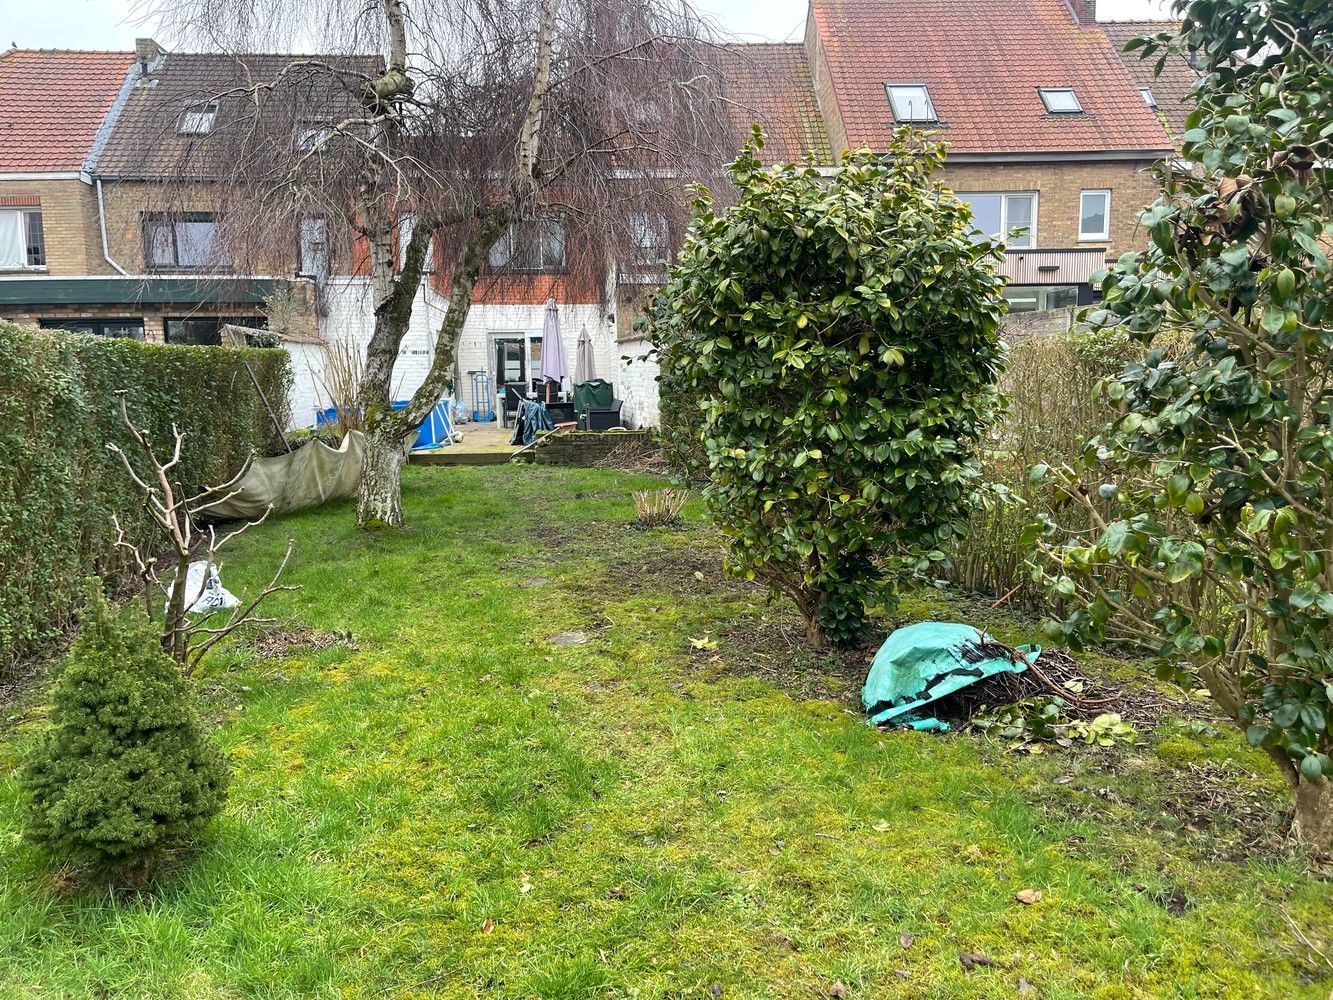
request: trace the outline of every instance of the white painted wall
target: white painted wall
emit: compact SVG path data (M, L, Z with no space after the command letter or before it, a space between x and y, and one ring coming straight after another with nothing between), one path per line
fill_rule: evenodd
M408 331L403 341L395 370L394 399L402 399L411 395L423 382L433 360L435 338L448 303L440 296L423 285L414 304ZM328 314L320 319L320 335L328 344L345 339L356 347L358 355L362 357L373 331L371 279L356 277L333 277L326 287ZM311 426L316 413L329 405L322 383L323 348L289 343L294 375L294 385L291 399L292 421L295 426Z
M638 428L659 426L660 420L658 385L656 381L660 368L656 361L648 359L651 344L644 338L637 338L619 343L616 376L617 393L624 402L622 417L627 426Z

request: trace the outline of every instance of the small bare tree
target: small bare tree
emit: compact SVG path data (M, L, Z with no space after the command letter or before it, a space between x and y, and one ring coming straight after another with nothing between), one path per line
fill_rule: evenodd
M216 125L178 164L182 179L209 179L230 224L223 229L236 265L271 258L308 219L319 219L331 259L370 272L375 323L360 382L360 402L367 440L357 517L362 526L403 524L400 479L407 437L450 387L460 335L480 281L503 280L524 240L562 239L569 281L602 290L613 262L630 258L643 239L640 212L681 220L686 182L711 178L738 147L720 89L721 74L709 27L683 0L377 0L358 5L333 0L147 0L165 30L198 45L235 54L237 84L199 97L216 106ZM393 373L417 294L435 250L447 305L427 378L403 410L391 409ZM260 64L244 53L286 46L327 53ZM558 234L546 221L561 216ZM378 53L371 65L357 54Z
M172 456L161 461L143 429L136 427L128 415L124 390L118 393L122 420L137 448L142 471L124 450L112 442L106 447L120 459L129 477L143 493L145 512L159 531L158 537L137 544L130 541L118 516L113 515L118 547L127 550L135 564L149 618L154 619L154 602L160 594L166 601L161 635L163 649L177 661L187 675L192 673L207 652L228 636L273 622L277 619L256 617L259 606L273 593L300 589L278 583L294 549L292 540L270 582L252 599L234 606L221 620L217 617L223 609L211 609L191 618L190 609L201 598L218 563L218 552L240 533L265 521L266 515L219 535L213 526L197 527L196 520L212 504L235 496L244 468L229 482L189 496L172 478L172 471L180 463L185 435L173 427L174 439ZM187 585L189 565L195 561L204 561L205 571L199 590L194 592ZM165 567L155 553L164 549L170 554Z

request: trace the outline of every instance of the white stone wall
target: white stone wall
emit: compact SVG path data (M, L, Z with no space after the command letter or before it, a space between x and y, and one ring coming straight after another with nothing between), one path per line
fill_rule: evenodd
M617 393L624 402L622 417L627 426L635 428L657 427L660 420L658 386L656 379L660 369L656 361L648 359L650 344L643 337L620 342L617 346L618 350L617 374L615 380Z

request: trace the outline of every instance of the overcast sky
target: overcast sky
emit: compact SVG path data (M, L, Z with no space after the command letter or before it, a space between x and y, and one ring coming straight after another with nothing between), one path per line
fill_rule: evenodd
M0 50L16 43L20 47L118 49L130 49L137 34L153 34L152 25L137 25L128 20L135 0L0 0ZM724 29L750 40L793 40L799 38L808 0L696 0L696 7L712 15ZM1099 0L1099 18L1106 20L1165 17L1171 0Z

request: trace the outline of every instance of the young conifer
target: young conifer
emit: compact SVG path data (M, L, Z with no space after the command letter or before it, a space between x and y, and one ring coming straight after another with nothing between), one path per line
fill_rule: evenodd
M230 769L218 746L202 728L192 693L177 664L162 650L159 638L137 604L128 615L118 615L104 598L97 580L86 582L87 596L81 631L58 675L52 697L51 728L26 757L20 778L29 801L25 835L62 856L92 862L96 867L115 872L148 871L164 850L188 845L223 806Z

